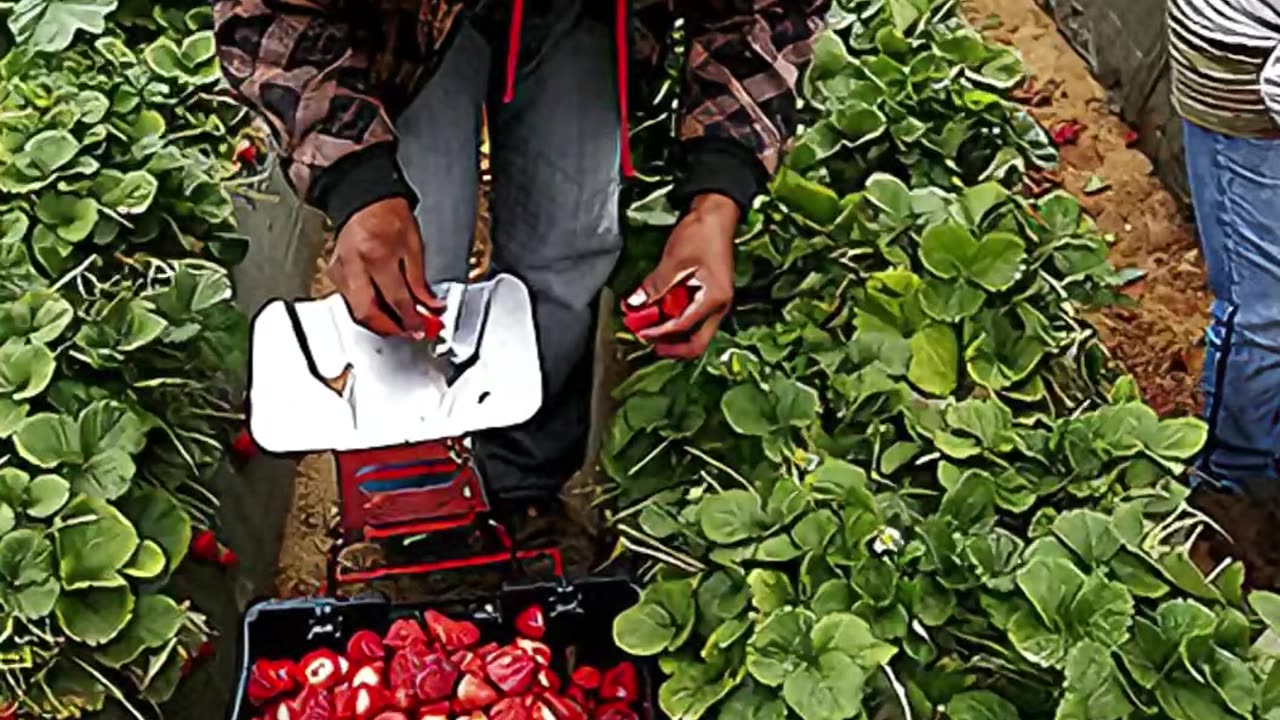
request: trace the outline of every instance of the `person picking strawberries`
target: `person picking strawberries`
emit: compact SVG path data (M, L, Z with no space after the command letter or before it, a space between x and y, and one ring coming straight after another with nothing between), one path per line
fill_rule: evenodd
M479 133L486 111L491 141L493 266L521 278L532 293L544 384L544 407L526 424L479 434L474 441L480 469L497 502L551 498L581 464L586 445L596 301L621 251L619 196L623 176L633 173L628 141L629 105L657 94L677 20L687 44L678 127L682 168L669 197L681 216L655 269L624 302L636 309L659 305L670 289L687 281L697 288L679 313L639 332L664 357L695 358L706 349L733 300L733 237L740 218L767 183L797 122L796 89L830 0L367 0L213 0L220 65L235 94L261 114L273 133L285 175L300 197L326 214L338 232L330 275L358 322L381 335L425 336L424 314L442 309L430 285L466 279L476 214Z

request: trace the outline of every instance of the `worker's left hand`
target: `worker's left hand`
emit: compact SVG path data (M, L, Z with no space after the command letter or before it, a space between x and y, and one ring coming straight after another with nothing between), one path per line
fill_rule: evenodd
M690 359L700 356L706 349L732 304L734 267L733 242L740 212L736 203L728 197L716 194L704 194L694 198L689 210L670 235L658 265L625 302L630 307L639 308L657 302L676 284L692 280L697 291L688 307L680 316L638 333L639 339L655 346L656 353L663 357Z

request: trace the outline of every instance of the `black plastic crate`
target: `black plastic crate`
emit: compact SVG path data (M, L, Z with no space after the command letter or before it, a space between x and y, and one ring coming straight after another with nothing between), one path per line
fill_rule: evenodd
M433 609L455 619L471 620L481 630L482 642L508 643L515 635L514 620L518 613L533 603L542 605L546 614L547 630L544 640L554 651L552 667L567 680L568 665L589 665L605 670L623 660L632 660L637 670L641 703L636 712L644 720L658 720L653 663L629 656L613 644L612 625L617 615L634 604L639 596L638 589L624 578L598 578L568 584L555 582L507 587L499 596L421 605L396 605L382 599L327 599L266 600L252 605L244 616L237 648L241 674L229 706L229 720L256 720L265 712L250 706L246 698L248 670L257 659L299 659L312 650L326 648L342 653L350 636L363 628L383 634L396 619L413 616L421 620L423 610ZM561 610L573 605L578 611Z

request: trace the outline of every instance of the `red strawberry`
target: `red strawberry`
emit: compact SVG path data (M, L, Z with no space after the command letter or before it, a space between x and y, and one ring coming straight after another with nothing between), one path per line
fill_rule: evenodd
M686 284L678 284L670 289L662 298L660 304L661 312L664 319L674 319L683 314L690 304L691 299L689 288Z
M499 694L479 676L465 673L459 685L454 703L455 709L465 712L482 709L495 703L499 698Z
M486 665L486 674L507 695L521 694L531 686L537 668L532 658L525 652L515 647L509 646L499 650L491 656Z
M431 654L423 644L413 644L396 653L393 658L388 668L388 683L392 688L407 687L413 687L418 676L424 669Z
M320 649L306 655L298 666L299 678L307 686L321 688L327 688L337 684L342 678L338 657L333 651L326 649Z
M470 647L478 643L480 639L480 634L478 628L470 622L453 620L441 614L428 609L424 614L427 627L433 637L441 643L447 650L456 650Z
M599 696L605 702L613 700L627 702L632 702L638 699L638 684L636 671L634 665L630 662L624 661L603 674Z
M639 309L627 308L623 316L622 321L625 327L635 335L641 331L657 325L661 320L661 310L656 304Z
M413 687L401 686L392 689L389 702L392 707L405 711L411 710L417 703L417 698Z
M423 668L416 678L415 687L416 693L423 702L430 702L449 698L452 694L459 672L458 666L441 654L437 653L429 657L424 664Z
M198 645L193 657L197 660L204 660L213 657L216 653L216 646L214 642L207 640ZM3 720L3 715L0 713L0 720Z
M411 618L402 618L394 622L388 630L382 641L386 646L396 649L403 649L414 643L426 645L427 638L418 622Z
M356 690L346 683L338 685L333 691L334 709L334 714L335 720L354 720L355 714L355 700Z
M476 653L465 650L461 650L454 653L450 658L452 662L460 668L463 672L480 675L484 673L484 662Z
M373 662L358 668L352 676L351 685L354 688L365 687L380 687L382 683L383 671L384 667L382 662Z
M1140 139L1139 133L1129 128L1124 135L1124 142L1127 147L1131 147L1137 144Z
M238 563L238 556L230 548L223 548L219 554L217 560L218 564L223 567L235 567Z
M290 703L282 701L277 704L267 717L270 720L300 720L299 715Z
M1060 147L1068 145L1074 145L1078 140L1082 131L1087 127L1083 124L1073 120L1066 120L1055 125L1050 134L1054 144Z
M538 663L544 665L550 665L552 658L552 653L550 649L546 644L533 640L525 638L517 638L515 644L521 649L532 657Z
M439 339L444 327L441 317L433 313L428 312L424 313L420 313L423 321L423 338L427 341L434 341Z
M580 687L575 685L569 687L564 692L565 696L585 708L589 709L594 704L587 696L586 691Z
M385 711L377 716L375 720L408 720L407 716L401 712L395 711Z
M17 704L15 703L11 703L0 709L0 720L16 720Z
M500 701L490 710L489 715L490 720L531 720L531 715L529 710L524 703L522 699L509 697Z
M325 690L315 686L306 686L294 700L291 708L300 720L334 720L335 710L332 696Z
M499 650L500 647L497 643L491 642L477 648L474 652L482 661L487 662L493 654Z
M243 461L247 460L257 455L258 449L249 432L248 429L242 429L234 438L231 444L231 450L236 459Z
M450 709L448 701L433 704L420 708L417 720L449 720L449 715Z
M541 607L535 604L528 607L517 616L515 622L515 628L518 633L528 638L539 640L544 636L546 629L544 613Z
M296 670L294 664L288 661L275 661L262 659L257 661L252 665L247 685L247 695L252 704L260 706L267 702L296 687Z
M585 690L595 690L599 688L601 683L602 677L600 671L593 667L587 666L581 666L573 672L571 678L572 684Z
M549 668L545 667L540 667L537 671L535 678L537 685L542 688L554 692L559 692L562 686L561 681L559 676Z
M638 714L625 704L620 702L615 702L597 708L593 716L593 720L638 720Z
M588 720L585 710L575 702L563 696L553 693L547 693L542 696L542 700L551 710L557 720Z
M352 635L346 646L346 655L352 663L359 665L382 660L385 656L385 651L382 639L375 633L369 630L361 630Z
M371 720L387 707L389 700L388 692L380 687L360 686L356 691L354 706L356 720Z
M258 163L258 148L251 140L244 140L236 150L235 157L237 161L250 167L256 167Z
M194 559L205 562L216 562L220 553L219 545L215 535L211 530L204 529L198 531L194 534L190 543L190 553Z

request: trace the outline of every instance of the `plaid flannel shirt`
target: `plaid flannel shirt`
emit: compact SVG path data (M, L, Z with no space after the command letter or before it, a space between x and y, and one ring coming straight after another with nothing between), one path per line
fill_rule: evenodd
M320 208L339 224L360 208L388 196L414 197L396 164L394 120L430 78L473 3L466 0L213 0L219 55L224 73L236 94L262 114L277 141L287 177L302 199ZM678 204L702 192L719 191L746 205L765 186L797 124L796 88L831 0L635 0L614 11L619 43L624 42L634 77L655 77L660 71L675 18L684 18L688 47L678 131L686 162L672 197Z

